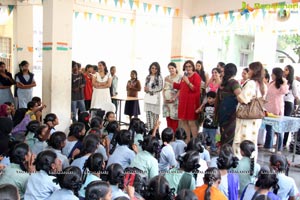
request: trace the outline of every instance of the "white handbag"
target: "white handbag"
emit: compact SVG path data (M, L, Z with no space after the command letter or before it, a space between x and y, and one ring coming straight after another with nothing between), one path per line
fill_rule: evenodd
M158 100L158 94L149 95L151 94L149 93L145 93L144 102L150 104L157 104Z

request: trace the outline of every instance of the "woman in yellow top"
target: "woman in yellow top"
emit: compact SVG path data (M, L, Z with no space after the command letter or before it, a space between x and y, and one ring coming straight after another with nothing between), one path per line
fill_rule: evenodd
M227 198L218 188L219 185L221 181L221 176L220 172L217 168L213 167L210 167L212 168L208 168L205 172L204 179L204 184L201 186L195 189L194 192L198 198L198 200L227 200Z

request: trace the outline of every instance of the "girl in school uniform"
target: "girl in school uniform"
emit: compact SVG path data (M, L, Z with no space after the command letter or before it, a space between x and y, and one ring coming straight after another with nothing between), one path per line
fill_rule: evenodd
M232 168L236 168L238 164L238 158L234 156L233 150L231 145L227 144L226 144L221 147L220 151L219 156L217 159L217 164L219 171L220 169L221 177L221 182L219 186L219 188L229 200L237 200L238 198L239 182L239 178L237 174L228 172L228 170Z
M274 200L280 200L280 199L277 195L273 193L274 191L278 191L278 179L276 178L276 174L274 170L267 166L265 166L259 171L257 180L255 184L253 183L248 184L243 191L241 195L241 200L250 200L255 199L260 195L264 195L268 197L269 199Z
M80 122L76 122L72 124L69 129L70 131L67 138L65 147L62 150L63 154L65 155L70 159L74 158L75 156L79 154L80 150L82 147L82 141L84 137L86 132L84 124Z
M239 161L238 165L234 170L239 177L239 194L241 194L245 187L250 183L254 183L260 169L260 165L259 164L255 162L255 154L256 156L255 149L255 145L252 141L248 140L244 140L240 145L240 150L242 157Z
M49 140L48 143L48 149L51 150L56 153L56 154L62 163L62 168L64 169L69 166L69 162L68 158L64 155L62 154L62 150L64 147L66 143L66 135L64 132L58 131L56 132L55 132L51 135Z
M136 155L131 164L130 167L134 167L146 173L145 175L148 179L148 180L159 174L158 163L157 158L159 157L159 153L160 149L159 142L156 138L151 136L152 135L146 135L148 136L144 136L144 140L141 142L143 151L140 152Z
M138 153L142 151L142 148L140 142L144 141L143 140L144 134L145 136L147 132L146 130L145 123L138 118L132 118L130 122L129 128L127 129L131 132L133 139L133 144L137 146Z
M117 139L118 146L116 147L117 144L114 145L111 151L112 153L113 151L112 155L109 158L107 164L107 166L109 166L114 163L118 163L125 169L130 165L135 156L135 152L128 147L131 147L132 146L131 135L129 131L127 130L122 130L118 133L117 134Z
M79 200L78 195L78 191L80 188L82 184L81 175L81 170L77 167L71 166L62 171L64 172L57 175L57 179L53 180L57 183L58 183L61 188L62 189L57 190L52 194L48 200L59 200L63 199L72 200Z
M152 178L149 182L145 196L144 195L145 200L173 200L174 198L174 191L169 185L167 180L161 175L160 175Z
M44 150L46 150L48 146L47 142L45 142L49 139L50 135L50 131L47 125L41 125L37 130L37 132L35 136L38 140L33 146L31 150L33 154L37 155L38 154Z
M41 200L45 200L49 198L53 192L61 188L53 181L56 177L52 175L60 171L61 171L62 167L61 163L56 154L50 150L46 150L38 154L36 159L34 163L36 167L37 172L30 175L30 176L27 183L26 191L24 197L24 199L29 200L34 200L38 199Z
M27 131L26 129L25 138L25 144L26 142L31 150L33 146L38 140L35 136L37 133L37 131L40 125L40 122L36 120L32 120L34 121L30 121L26 127Z
M162 132L162 141L163 143L162 148L160 153L159 164L159 168L160 172L165 172L172 168L177 166L178 164L176 160L174 151L172 147L169 143L173 140L174 134L173 129L171 128L165 128Z
M92 154L86 161L84 165L84 168L82 181L83 185L82 185L80 190L79 191L79 197L85 198L86 190L86 188L89 184L90 183L94 181L98 181L102 180L100 178L101 173L105 168L105 163L103 157L100 153L94 153L96 154Z
M108 176L108 181L110 184L110 185L112 192L112 199L115 199L119 197L127 197L129 200L129 196L123 191L124 187L124 171L121 165L117 163L113 164L111 164L107 169L108 173L107 178Z
M299 193L299 192L296 185L294 180L292 177L288 177L289 165L287 159L284 155L280 154L272 154L270 158L270 164L277 174L278 184L279 188L278 191L273 192L279 196L281 200L295 199L296 195L300 194Z
M51 113L50 113L46 115L43 121L45 125L47 125L48 126L50 130L50 134L52 134L56 131L55 129L55 125L56 127L59 123L59 120L57 116L55 115L57 114Z
M111 200L112 198L112 191L110 186L109 183L102 181L94 181L90 183L89 183L86 188L85 196L85 200L101 200L99 199L107 200Z
M171 144L169 145L171 145L173 149L175 154L175 158L177 159L179 155L183 154L185 151L186 146L187 146L185 142L186 138L186 133L184 129L182 128L177 128L175 134L175 141L171 142Z
M84 167L84 165L86 161L90 156L92 154L97 150L98 146L100 143L100 139L97 135L91 134L87 136L86 136L83 141L83 146L80 152L75 158L75 159L71 164L71 166L76 166L80 168L83 173Z

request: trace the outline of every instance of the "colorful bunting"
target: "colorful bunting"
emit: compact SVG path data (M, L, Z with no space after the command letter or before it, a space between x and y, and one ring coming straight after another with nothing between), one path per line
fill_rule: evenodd
M8 15L10 15L14 8L14 5L8 5Z
M178 18L179 14L179 9L177 9L179 8L175 9L175 14Z
M120 0L114 0L115 5L117 8L118 1Z
M170 7L168 7L168 13L170 16L172 8Z
M167 7L163 7L164 14L166 14L167 10Z
M152 7L152 4L148 4L147 6L148 10L148 12L150 12Z
M139 0L134 0L136 6L138 9L140 4Z
M160 6L159 5L155 5L156 14L157 13L158 13L159 8Z
M196 16L194 16L191 18L193 23L194 25L195 23Z
M77 18L79 14L79 12L77 11L75 11L75 18Z
M144 12L146 12L147 6L148 4L147 3L143 3Z
M131 9L132 11L133 7L134 0L129 0L130 9Z

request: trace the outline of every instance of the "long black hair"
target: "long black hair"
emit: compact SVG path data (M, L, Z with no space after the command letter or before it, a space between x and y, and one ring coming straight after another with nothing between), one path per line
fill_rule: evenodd
M79 122L75 122L72 124L71 125L69 129L70 131L68 136L73 136L77 139L81 141L83 141L81 140L85 137L81 135L80 136L80 132L85 128L85 125L83 123Z
M292 85L294 80L294 69L291 65L287 65L286 67L289 71L289 73L286 78L287 80L288 85L289 83L289 89L292 89Z
M169 184L165 177L161 175L159 175L154 177L149 181L149 182L147 190L145 197L144 195L145 200L173 200L174 196L174 192L175 190L170 188Z
M105 62L104 61L100 61L99 60L98 65L100 64L104 66L104 70L105 76L108 72L108 70Z
M141 143L141 146L143 150L148 152L153 155L157 160L160 156L160 146L159 142L157 138L153 137L150 135L146 135L145 137L144 135L143 141L139 142Z
M90 134L86 136L83 141L82 148L80 152L75 158L79 158L89 153L93 153L97 150L98 146L100 143L100 137L98 135L94 134Z
M177 160L179 161L180 168L181 168L186 172L195 172L200 166L199 161L200 157L199 152L195 151L187 151L183 156L179 155Z
M276 77L274 81L275 81L275 86L278 90L280 88L283 83L283 78L282 80L283 76L283 70L280 68L273 68L272 72L275 76Z
M119 188L122 189L124 188L124 171L121 165L117 163L114 163L110 165L107 167L108 176L107 174L108 182L112 185L118 185Z
M211 167L209 168L205 171L204 180L204 184L207 184L208 186L206 190L205 191L204 200L210 200L211 198L211 194L210 189L213 185L215 182L219 181L220 184L221 179L221 175L220 171L216 168L215 167Z
M75 166L70 166L66 168L65 168L62 173L57 174L57 178L53 180L55 182L59 184L61 188L65 189L72 190L76 196L78 196L78 192L80 189L82 185L81 174L81 170L79 167Z
M85 200L98 200L105 197L108 194L110 186L109 183L108 183L104 181L93 181L87 185L85 193Z
M62 150L64 142L66 141L66 135L65 133L60 131L57 131L55 132L51 135L49 140L48 141L48 146L52 147L54 149L58 150Z
M225 87L227 85L230 78L236 75L237 71L237 69L236 65L232 63L229 63L225 65L224 70L224 75L222 81L221 86Z
M182 189L177 195L175 199L176 200L198 200L198 198L193 191L186 189Z
M274 154L270 156L270 164L272 167L276 172L280 172L280 173L284 172L287 177L288 175L289 170L289 166L290 164L288 162L287 158L283 155L279 154Z
M245 157L251 158L250 159L251 163L250 164L250 175L251 177L254 173L255 158L252 154L255 150L255 145L252 141L248 140L244 140L240 145L241 152L242 150L243 152Z
M28 171L27 167L26 166L26 162L25 157L28 153L30 150L28 144L24 143L18 143L13 146L9 153L10 162L13 163L18 164L23 171Z
M200 75L202 81L206 83L206 78L204 68L203 62L199 60L196 62L196 65L199 64L201 65L201 68L199 72L196 68L197 73Z
M37 156L35 161L34 162L35 167L36 165L36 169L37 171L44 170L49 176L52 171L52 166L50 165L54 164L57 157L56 153L50 150L47 150L40 152Z
M228 144L224 144L221 148L220 150L219 157L217 159L217 163L218 169L225 169L227 170L231 168L236 168L238 164L239 159L235 156L232 148L233 147Z
M271 168L268 166L263 166L260 170L258 174L258 177L256 182L255 185L257 187L260 189L265 189L270 190L268 189L273 188L273 192L275 193L276 192L277 194L278 188L279 190L277 175L275 171Z
M253 80L259 83L260 89L261 94L263 95L265 94L265 90L263 81L264 75L264 70L263 65L259 62L254 62L249 65L249 70L250 68L253 72L252 77L251 75L251 80Z
M104 170L104 159L102 154L98 153L93 153L85 162L83 169L84 172L83 173L82 182L85 183L87 176L88 173L93 172L100 172Z

